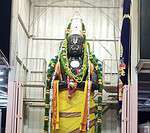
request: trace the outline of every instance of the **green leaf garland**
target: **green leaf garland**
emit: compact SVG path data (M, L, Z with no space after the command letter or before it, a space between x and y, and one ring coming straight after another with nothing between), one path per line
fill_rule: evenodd
M88 46L86 42L83 46L84 48L83 66L80 73L76 75L72 72L69 66L69 61L67 55L67 39L65 39L63 43L62 50L62 52L60 54L60 61L61 65L63 68L66 76L70 76L68 77L72 78L79 83L82 82L87 70L88 63L87 56L87 46Z
M51 60L48 67L47 76L47 84L45 98L45 109L44 126L44 131L48 132L49 122L49 117L48 119L49 113L49 99L51 84L52 76L55 70L55 66L57 63L59 59L58 60L58 56L60 57L60 62L61 66L64 70L65 74L71 78L75 79L78 83L82 82L87 70L88 63L87 54L87 47L89 47L89 43L85 41L84 47L84 51L83 66L81 71L78 75L74 75L69 67L69 62L67 56L67 39L65 39L63 43L62 50L61 49L60 54L53 59L51 59ZM90 60L93 65L94 65L96 72L98 76L98 82L97 80L98 86L98 91L99 95L98 98L97 113L96 117L97 115L96 121L97 119L96 126L96 131L97 133L101 133L102 115L102 91L103 87L102 76L102 66L101 62L97 59L93 53L90 53Z

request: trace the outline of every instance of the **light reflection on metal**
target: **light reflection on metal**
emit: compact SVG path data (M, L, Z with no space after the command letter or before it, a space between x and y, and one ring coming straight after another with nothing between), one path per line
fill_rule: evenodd
M7 99L8 95L7 95L8 77L9 66L7 60L5 56L0 49L0 108L6 108L8 100Z
M0 72L0 76L4 74L4 73L1 69Z
M2 78L0 78L0 82L4 81L4 79Z

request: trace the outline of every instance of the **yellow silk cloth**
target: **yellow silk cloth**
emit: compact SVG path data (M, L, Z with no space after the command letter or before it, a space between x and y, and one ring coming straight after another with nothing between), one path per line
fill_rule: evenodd
M84 91L78 90L75 92L71 99L68 99L68 91L66 90L62 91L59 91L59 95L58 93L59 99L59 130L58 128L55 132L53 131L55 130L51 129L53 133L79 133L79 131L82 119L81 117L81 113L84 109L84 101L85 103L84 95ZM90 115L90 120L91 120L93 124L92 124L89 132L92 133L94 133L95 128L94 127L94 121L95 115L96 114L92 113ZM90 108L96 107L95 106L95 104L93 98L92 99L93 94L91 94L90 101Z

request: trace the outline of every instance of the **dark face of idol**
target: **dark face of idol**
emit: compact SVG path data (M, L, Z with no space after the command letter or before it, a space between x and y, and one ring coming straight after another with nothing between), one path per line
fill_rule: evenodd
M73 35L71 35L68 39L68 56L73 57L81 57L83 54L83 37L79 35L75 34Z

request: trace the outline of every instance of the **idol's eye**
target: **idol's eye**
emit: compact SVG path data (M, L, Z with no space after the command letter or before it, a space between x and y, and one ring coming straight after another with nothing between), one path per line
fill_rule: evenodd
M71 47L75 46L74 45L74 43L70 43Z

